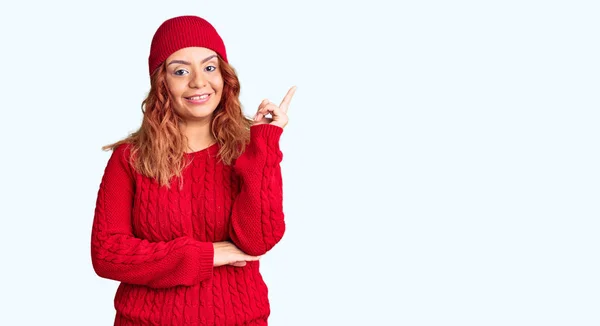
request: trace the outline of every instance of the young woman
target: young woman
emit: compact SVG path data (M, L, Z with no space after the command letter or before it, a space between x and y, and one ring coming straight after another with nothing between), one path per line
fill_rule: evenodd
M296 87L290 89L279 106L266 100L260 104L254 119L245 118L239 101L240 85L234 70L228 63L224 43L214 27L204 19L194 16L180 16L164 21L153 36L149 58L150 92L142 104L143 120L140 128L125 139L103 148L112 150L99 187L91 238L91 256L94 270L100 277L120 281L114 300L116 310L115 325L266 325L270 310L267 287L260 273L258 259L279 242L285 230L282 196L281 153L278 141L288 120L287 111Z

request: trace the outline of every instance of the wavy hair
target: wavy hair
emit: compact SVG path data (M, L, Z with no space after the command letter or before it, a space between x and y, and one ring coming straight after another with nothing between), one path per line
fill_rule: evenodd
M182 184L182 170L191 162L186 162L185 151L187 147L187 138L180 127L183 120L174 110L172 96L169 91L166 81L166 66L164 62L151 76L151 87L147 96L143 101L141 106L143 117L141 127L124 139L102 147L102 151L113 150L121 144L132 144L129 160L136 171L143 175L154 179L161 185L170 187L171 178L175 176L180 178L180 188ZM224 82L222 96L211 121L211 133L220 145L218 156L225 165L231 165L235 159L241 155L250 140L250 128L252 120L244 116L239 98L240 90L240 83L234 68L226 62L219 56L219 68Z

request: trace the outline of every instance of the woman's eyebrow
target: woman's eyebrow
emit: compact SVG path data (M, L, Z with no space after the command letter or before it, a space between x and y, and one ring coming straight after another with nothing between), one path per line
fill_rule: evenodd
M168 65L174 64L178 64L191 65L191 63L183 60L172 60ZM204 63L218 56L215 54L214 54L202 60L201 63Z

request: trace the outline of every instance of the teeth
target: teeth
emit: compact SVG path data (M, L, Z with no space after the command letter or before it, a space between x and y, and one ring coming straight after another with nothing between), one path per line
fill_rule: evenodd
M191 100L198 100L205 99L209 96L206 94L204 95L199 96L195 96L188 98Z

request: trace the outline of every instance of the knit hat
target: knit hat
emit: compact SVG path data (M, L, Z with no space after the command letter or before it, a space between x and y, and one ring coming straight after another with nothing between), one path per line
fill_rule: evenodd
M224 43L217 31L209 22L202 18L195 16L178 16L167 20L162 23L154 34L151 44L149 59L148 59L150 75L173 53L183 48L190 47L204 47L214 51L226 62L228 62Z

